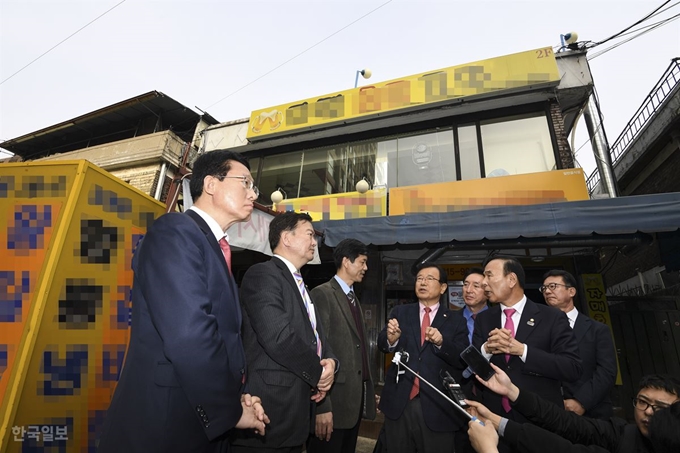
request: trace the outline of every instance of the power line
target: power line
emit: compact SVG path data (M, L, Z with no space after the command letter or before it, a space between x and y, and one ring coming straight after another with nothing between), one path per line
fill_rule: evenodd
M656 25L645 30L629 38L611 46L607 48L588 57L588 62L619 46L626 43L631 41L645 34L671 22L679 18L680 18L680 14L671 17L660 22Z
M345 26L334 32L315 44L309 47L287 60L260 76L214 103L205 108L206 110L220 103L258 81L280 68L299 57L310 50L314 48L341 32L368 16L392 2L394 0L389 0Z
M0 86L15 76L44 56L75 35L87 27L119 6L127 0L122 0L111 8L95 18L73 33L49 49L30 62L8 77L1 82L0 81Z
M596 43L593 47L603 44L611 40L616 38L625 32L637 25L643 22L649 18L670 2L672 0L666 0L663 4L641 19L637 21L633 24L625 28L619 32L603 40Z

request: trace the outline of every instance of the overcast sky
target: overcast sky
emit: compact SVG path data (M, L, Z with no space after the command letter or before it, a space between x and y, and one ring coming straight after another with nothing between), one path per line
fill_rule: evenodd
M252 110L351 88L357 69L371 68L373 83L464 63L559 44L561 33L576 31L582 41L599 42L639 20L662 4L662 0L629 1L601 0L472 1L386 0L340 1L122 0L61 1L57 0L0 0L0 91L0 141L11 139L155 89L193 109L202 108L221 122L247 117ZM680 56L680 20L676 20L590 60L610 144L617 136L674 58ZM576 157L589 174L594 167L590 144L580 148ZM672 0L666 7L672 7L644 24L651 24L680 13L680 0ZM24 66L111 8L109 12L15 75ZM578 125L576 148L584 144L587 136L584 122ZM590 50L589 56L623 40L618 39ZM284 63L312 46L310 50Z

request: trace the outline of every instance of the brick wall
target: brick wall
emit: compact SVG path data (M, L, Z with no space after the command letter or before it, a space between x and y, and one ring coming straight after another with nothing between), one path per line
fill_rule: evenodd
M574 168L574 161L565 130L563 118L559 104L556 102L551 102L550 107L550 114L555 133L557 140L559 161L558 168Z
M119 178L148 195L153 197L154 193L155 185L160 169L160 165L156 164L151 165L122 169L122 170L111 171L111 174Z

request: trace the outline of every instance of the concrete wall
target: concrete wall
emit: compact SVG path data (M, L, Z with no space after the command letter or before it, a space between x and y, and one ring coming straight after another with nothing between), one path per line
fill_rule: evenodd
M163 131L156 133L114 142L50 156L37 160L44 161L84 159L108 171L128 168L135 165L156 163L160 165L162 161L169 162L173 167L178 167L180 158L184 143L180 138L170 131Z

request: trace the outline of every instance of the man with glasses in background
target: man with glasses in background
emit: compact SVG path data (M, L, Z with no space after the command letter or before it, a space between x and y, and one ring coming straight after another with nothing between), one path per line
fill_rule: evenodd
M396 306L389 315L389 321L378 337L378 348L385 353L404 351L410 358L401 357L405 364L444 393L441 374L447 371L458 381L464 367L459 355L468 344L467 329L464 319L453 314L442 297L447 290L446 273L439 265L425 264L416 275L415 290L418 303ZM454 433L468 421L458 415L448 402L427 385L408 372L398 375L398 366L392 363L387 373L379 407L385 416L386 448L390 453L433 452L454 452Z
M535 394L531 388L520 388L509 379L508 375L497 369L497 373L487 381L482 383L494 392L507 398L512 404L513 410L523 414L530 423L556 434L573 443L588 446L587 451L595 451L594 446L603 448L610 452L625 453L659 453L668 451L667 446L671 444L677 444L677 437L666 426L650 434L650 427L654 428L652 421L657 411L673 407L674 413L677 414L677 405L680 401L680 380L669 375L647 375L641 379L637 395L633 400L635 424L631 424L620 418L612 417L607 420L602 420L583 417L561 409ZM544 451L548 448L552 448L556 451L568 451L549 441L550 434L541 434L536 432L528 436L523 431L529 424L522 425L508 421L504 414L495 414L475 402L470 402L481 417L491 423L505 440L519 450L525 452ZM678 420L676 415L666 418L671 423ZM586 451L585 447L576 451Z
M566 314L579 347L579 355L582 362L583 372L577 381L562 383L565 410L593 418L607 419L613 415L613 407L610 397L611 390L615 382L617 371L615 349L609 328L605 324L595 321L584 315L579 313L574 304L574 299L577 293L576 281L573 275L563 270L550 270L543 277L544 282L540 289L547 304L560 310Z

